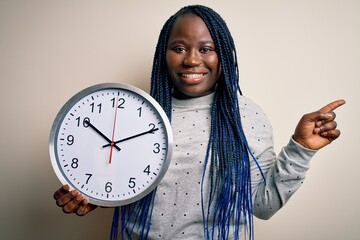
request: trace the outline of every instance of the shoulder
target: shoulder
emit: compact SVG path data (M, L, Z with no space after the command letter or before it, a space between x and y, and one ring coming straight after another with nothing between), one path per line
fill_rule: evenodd
M249 98L243 95L239 95L239 102L240 114L243 127L244 130L247 135L256 135L257 137L261 136L265 137L271 135L272 135L272 127L270 122L266 114L261 107Z
M247 117L245 116L253 117L266 120L267 122L268 120L268 119L265 113L261 107L248 97L241 95L239 95L239 104L241 117Z
M253 100L246 96L242 95L238 95L239 103L240 106L244 108L246 107L248 108L261 109L259 105L254 102Z

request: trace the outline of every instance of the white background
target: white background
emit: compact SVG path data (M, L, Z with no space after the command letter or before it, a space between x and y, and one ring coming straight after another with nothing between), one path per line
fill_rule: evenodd
M108 239L112 217L112 209L99 209L85 217L66 215L56 205L51 195L61 186L51 167L48 150L48 141L51 124L62 105L73 95L84 88L97 83L110 82L129 83L148 91L152 60L159 32L164 22L181 7L195 1L178 1L142 0L130 1L110 0L106 1L84 0L61 1L51 0L0 0L0 158L0 239ZM305 182L302 187L274 217L267 221L255 220L256 240L345 239L359 239L360 234L359 179L357 171L359 167L359 135L360 27L360 1L352 0L289 0L226 0L222 1L197 1L215 9L226 20L236 42L241 72L241 87L245 95L251 98L263 108L273 124L276 152L287 143L300 117L305 113L316 110L331 101L340 98L346 99L348 103L337 111L339 128L343 131L341 138L319 152L313 160Z

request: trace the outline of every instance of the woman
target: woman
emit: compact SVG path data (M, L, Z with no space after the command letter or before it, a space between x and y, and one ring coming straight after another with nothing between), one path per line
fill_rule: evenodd
M167 173L157 189L143 199L133 204L121 208L122 239L239 239L242 231L249 239L253 239L253 215L263 219L268 219L282 207L303 182L311 157L320 149L339 137L340 132L336 127L334 109L344 104L345 100L337 100L315 112L304 115L299 122L291 139L276 158L273 150L272 131L271 126L262 110L249 99L241 95L235 45L228 29L222 18L210 8L196 5L185 7L169 18L161 30L154 58L151 86L151 95L161 104L172 123L175 148L171 164ZM67 185L55 192L54 197L64 212L85 215L97 206L91 205L78 191L70 191ZM114 216L114 234L119 212L116 208Z

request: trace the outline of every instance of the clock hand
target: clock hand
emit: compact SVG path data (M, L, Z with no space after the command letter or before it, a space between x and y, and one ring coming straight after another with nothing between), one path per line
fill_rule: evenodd
M116 124L116 120L118 107L118 101L119 97L117 96L115 108L115 111L113 124L112 135L112 139L110 145L109 163L110 165L112 161L112 155L113 147L116 146L114 142L114 136Z
M116 145L117 144L113 142L108 138L89 121L88 120L84 120L85 123L87 124L96 132L108 142L109 142L109 145L107 146L113 145L118 151L122 150Z
M153 133L158 130L160 129L158 128L154 128L156 129L151 129L147 131L131 136L120 140L114 142L114 144L115 144L129 140L137 137L151 133ZM104 147L102 148L110 146L112 144L107 144L102 146Z

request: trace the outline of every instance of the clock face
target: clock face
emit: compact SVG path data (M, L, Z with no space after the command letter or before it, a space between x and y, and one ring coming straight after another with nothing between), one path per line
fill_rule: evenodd
M59 112L54 122L50 136L50 156L53 167L58 177L63 184L68 184L79 191L89 199L90 203L102 206L118 206L131 203L143 197L155 188L164 175L169 165L172 147L172 134L170 125L167 117L158 103L146 93L139 89L128 85L120 84L99 84L83 90L70 99Z

